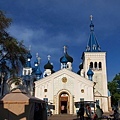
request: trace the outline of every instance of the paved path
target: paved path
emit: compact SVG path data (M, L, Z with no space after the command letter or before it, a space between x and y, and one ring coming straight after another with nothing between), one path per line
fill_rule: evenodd
M48 120L80 120L76 118L78 117L75 115L53 115L50 117L48 117Z
M49 117L48 116L48 120L79 120L81 119L76 117L78 116L74 115L62 114L58 115L53 115ZM107 116L110 114L108 113L103 114L106 116ZM103 119L106 120L108 119Z

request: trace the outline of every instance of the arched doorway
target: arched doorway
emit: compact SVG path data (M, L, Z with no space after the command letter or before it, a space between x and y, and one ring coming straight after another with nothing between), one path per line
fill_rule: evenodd
M69 114L69 110L70 112L69 107L69 99L70 101L69 94L66 92L62 92L59 97L59 113L62 114Z

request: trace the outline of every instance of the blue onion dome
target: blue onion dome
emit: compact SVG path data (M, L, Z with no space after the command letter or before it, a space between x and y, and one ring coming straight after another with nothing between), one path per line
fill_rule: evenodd
M83 68L83 63L80 63L79 67L79 71L76 73L80 75L80 73Z
M35 60L34 65L38 64L37 60L36 62Z
M89 67L89 69L87 73L88 76L93 76L94 73L93 72Z
M66 51L66 54L65 55L69 63L70 61L72 63L73 62L73 58L71 56L70 57Z
M34 61L34 65L38 64L38 60L37 59Z
M67 63L68 61L65 55L64 56L60 58L60 62L63 63Z
M53 65L51 65L51 64L48 60L48 62L45 66L44 64L44 69L53 69Z
M64 46L64 57L63 55L60 59L60 62L63 63L71 62L72 63L73 62L73 58L72 57L68 55L67 50L67 46ZM67 60L66 61L66 59L67 59Z
M31 60L32 56L30 52L29 52L28 51L27 58L30 58Z

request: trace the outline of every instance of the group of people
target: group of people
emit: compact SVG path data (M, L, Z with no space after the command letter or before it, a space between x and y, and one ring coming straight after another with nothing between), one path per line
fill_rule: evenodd
M109 115L113 117L113 120L120 120L119 115L120 115L117 110L118 109L113 109L113 113Z
M84 109L84 105L81 105L79 109L78 113L80 117L80 120L96 120L102 118L103 112L99 105L96 106L96 110L94 114L92 113L91 108L88 104L87 104L85 108Z

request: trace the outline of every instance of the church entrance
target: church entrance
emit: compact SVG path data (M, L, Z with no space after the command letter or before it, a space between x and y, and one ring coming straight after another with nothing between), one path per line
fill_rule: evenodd
M64 92L60 94L59 103L60 108L59 109L59 113L62 114L69 114L69 97L68 93Z

